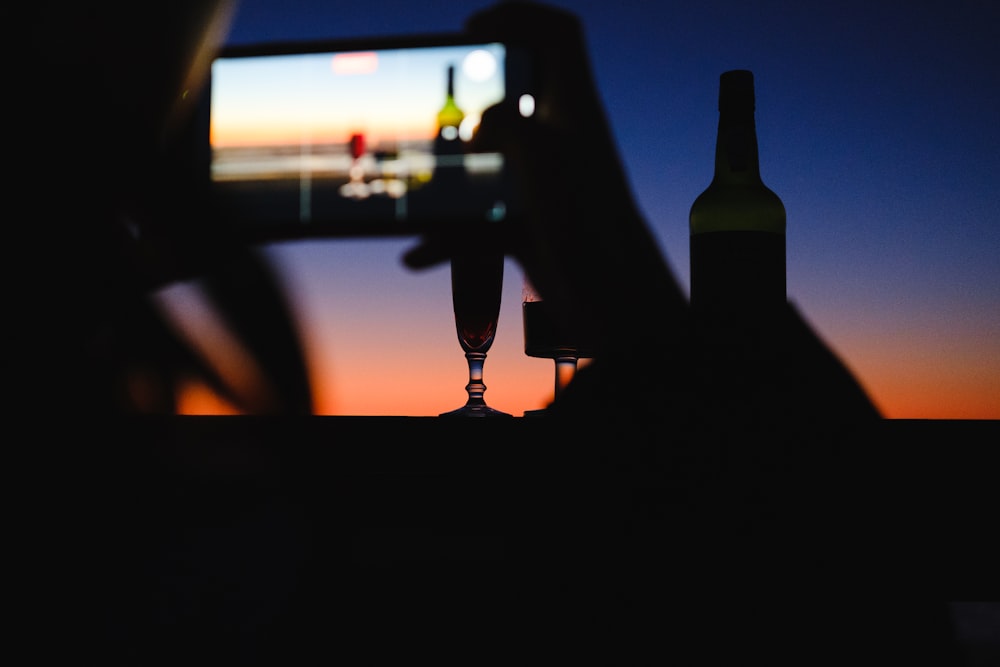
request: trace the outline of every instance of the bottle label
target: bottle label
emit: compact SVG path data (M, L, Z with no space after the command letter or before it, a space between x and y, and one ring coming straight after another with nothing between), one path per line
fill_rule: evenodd
M746 317L769 316L786 303L785 235L777 233L756 231L722 231L694 234L690 238L691 288L691 303L694 311L721 317Z

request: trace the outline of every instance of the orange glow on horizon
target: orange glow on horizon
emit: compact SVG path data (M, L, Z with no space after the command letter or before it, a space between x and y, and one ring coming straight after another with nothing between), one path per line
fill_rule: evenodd
M385 364L366 364L363 374L348 360L339 367L354 381L349 386L339 383L329 367L322 364L314 365L313 375L315 415L377 416L381 415L434 416L461 405L465 401L464 382L465 365L459 350L456 358L435 372L423 367L394 368L391 359ZM995 380L983 375L978 381L958 376L908 377L898 372L889 372L878 377L856 372L884 418L890 419L971 420L1000 420L1000 388ZM486 368L487 403L520 417L524 411L542 408L553 398L551 390L546 391L553 379L551 361L525 358L517 368L504 370L498 359L488 360ZM178 399L178 415L219 415L240 414L239 410L215 394L206 384L191 381L183 383ZM370 382L359 382L358 377L368 377Z
M301 320L302 348L307 359L316 415L401 416L434 416L461 406L466 400L467 365L457 341L450 292L450 275L445 265L414 274L399 267L399 253L411 243L393 240L373 245L363 242L338 241L281 245L270 249ZM907 326L880 329L863 320L821 314L806 318L859 381L886 419L1000 420L1000 340L982 333L978 322L962 330ZM515 262L507 264L497 335L484 367L487 404L516 416L543 407L551 400L554 381L554 362L524 355L521 309L522 276ZM179 409L182 414L232 414L232 408L211 396L204 387L185 386ZM186 288L165 291L165 300L188 320L202 320L204 315ZM205 344L219 345L224 338L211 330L209 318L201 323ZM347 266L351 260L365 266L354 271Z
M435 416L442 412L459 406L465 400L460 378L456 383L453 377L413 394L406 388L379 390L372 388L356 393L347 401L331 382L315 387L315 414L325 416L345 415L364 416L395 415L418 416ZM885 419L967 420L1000 420L1000 392L988 393L960 390L950 394L948 400L942 401L936 387L927 387L916 393L912 385L878 383L882 393L869 393ZM188 381L182 386L178 399L178 415L233 415L242 413L203 384ZM500 396L499 379L491 382L486 397L490 404L520 417L526 411L545 407L551 397L531 390L519 397L509 391ZM533 376L532 383L539 379Z
M869 395L885 418L896 419L994 420L1000 417L1000 367L958 370L944 366L935 369L915 367L911 364L896 364L886 361L871 364L863 362L852 366Z
M856 321L856 327L821 336L853 373L886 419L982 419L989 420L1000 419L1000 341L982 335L975 327L955 330L943 337L940 329L911 327L870 331L865 321Z
M177 414L184 415L237 415L242 413L230 403L221 397L205 383L194 380L188 380L181 383L177 398Z
M345 122L337 124L330 123L319 127L311 127L308 132L298 125L276 123L218 127L214 125L210 128L210 141L213 148L238 148L334 144L346 144L353 134L364 134L368 145L375 146L381 143L390 144L398 142L431 141L437 133L436 120L415 121L377 122L376 118L362 126L357 123Z
M348 415L353 416L434 416L463 404L466 396L460 375L440 382L424 391L414 392L410 383L394 387L390 383L380 387L373 386L352 392L349 398L345 398L332 381L314 387L314 414L318 416ZM207 384L189 380L181 385L177 398L177 415L236 415L243 414L240 410L219 396ZM536 391L526 392L520 396L509 391L503 392L494 389L502 384L499 379L491 382L486 397L489 404L520 417L524 411L545 408L552 396L540 395ZM490 394L497 394L495 402ZM386 406L396 406L390 410Z
M435 416L442 412L460 405L464 399L460 380L457 386L450 382L429 388L426 392L411 394L401 390L383 392L367 391L355 395L348 401L343 401L334 386L316 386L315 414L319 416L351 415L356 416L402 415L411 416ZM974 392L955 394L946 404L942 404L935 393L914 394L911 388L895 387L882 394L872 396L883 417L890 419L965 420L1000 420L1000 411L996 407L1000 399L1000 394L985 395ZM178 397L178 415L229 415L242 414L239 410L218 396L204 384L189 382L183 385ZM519 399L494 401L488 389L487 398L490 404L520 417L526 410L544 408L550 399L532 392ZM387 410L386 405L396 404L395 409Z

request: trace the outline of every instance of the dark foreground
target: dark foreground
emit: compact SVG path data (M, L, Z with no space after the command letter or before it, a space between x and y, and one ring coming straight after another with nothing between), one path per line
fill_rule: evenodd
M1000 422L886 421L819 455L770 455L756 437L694 445L682 438L638 448L628 426L579 429L543 419L325 418L182 417L141 419L89 425L91 444L72 452L66 478L49 479L54 520L44 527L56 543L42 560L49 646L92 664L411 664L582 664L806 665L982 665L956 631L946 599L986 599L1000 590L1000 550L995 543Z

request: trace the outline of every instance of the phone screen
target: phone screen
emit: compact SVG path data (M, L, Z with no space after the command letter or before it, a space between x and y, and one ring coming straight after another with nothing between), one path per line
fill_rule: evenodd
M270 227L296 225L318 235L413 234L437 220L503 220L513 204L500 153L472 153L466 148L487 108L504 100L508 93L507 47L499 42L287 53L222 55L214 61L211 73L209 128L211 188L217 203L242 225Z

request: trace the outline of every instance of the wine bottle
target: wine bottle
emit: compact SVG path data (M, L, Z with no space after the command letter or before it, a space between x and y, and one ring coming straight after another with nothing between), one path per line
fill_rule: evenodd
M460 201L468 182L464 162L465 145L460 135L460 127L465 117L465 113L457 104L455 98L455 66L450 64L447 68L446 88L444 101L437 114L437 133L433 142L434 165L430 182L426 183L430 188L422 188L423 195L430 203L424 201L418 196L411 201L412 213L417 214L423 206L431 206L435 212L443 214L460 213L462 208Z
M454 78L455 68L452 64L447 67L447 84L445 100L437 115L438 131L438 139L444 142L458 142L460 126L465 117L464 111L456 105Z
M693 313L703 320L723 321L728 324L761 322L774 317L786 301L785 229L786 213L782 200L761 180L755 121L755 99L753 73L746 70L725 71L720 77L719 116L713 181L697 198L690 208L690 296Z

